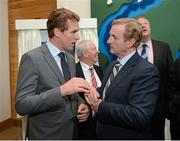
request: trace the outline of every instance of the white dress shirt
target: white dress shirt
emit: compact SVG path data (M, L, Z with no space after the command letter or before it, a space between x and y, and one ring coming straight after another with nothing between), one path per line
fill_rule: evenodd
M122 58L117 58L117 62L118 60L121 65L122 66L118 69L120 70L126 63L135 53L137 51L133 51L133 52L127 55Z
M91 75L91 73L89 69L90 67L86 64L81 61L80 62L82 69L84 75L86 80L87 80L90 85L91 86L92 86ZM100 87L101 86L101 82L94 68L94 73L98 87Z
M140 55L141 55L142 49L142 45L145 44L147 45L146 49L146 53L148 57L148 61L153 64L154 62L153 56L153 52L152 41L150 40L145 43L140 43L140 45L137 50Z

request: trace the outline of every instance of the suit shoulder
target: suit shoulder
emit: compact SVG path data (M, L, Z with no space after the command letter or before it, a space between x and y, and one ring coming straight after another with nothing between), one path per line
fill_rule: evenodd
M93 65L95 69L97 69L102 70L100 66L96 65Z
M152 43L157 45L160 46L169 48L169 43L163 41L157 40L152 40Z
M143 59L142 59L139 61L141 65L140 64L141 67L139 68L143 69L147 69L150 70L148 69L154 70L158 72L158 71L157 67L153 64Z
M75 60L75 57L71 54L67 52L66 51L66 56L72 60Z
M33 57L39 56L40 55L42 46L35 48L30 50L23 54L23 57L25 55Z

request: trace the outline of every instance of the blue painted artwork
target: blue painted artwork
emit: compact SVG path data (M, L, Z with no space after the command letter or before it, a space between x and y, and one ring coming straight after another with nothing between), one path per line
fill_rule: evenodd
M110 15L106 17L106 18L102 23L100 26L99 31L99 48L102 53L106 55L109 61L116 59L116 56L112 55L109 51L110 49L107 43L107 41L109 37L109 33L111 26L112 21L115 19L121 18L125 18L127 17L132 18L137 17L147 12L153 8L155 8L159 6L162 2L167 1L165 0L132 0L131 2L122 4L117 11L116 11Z

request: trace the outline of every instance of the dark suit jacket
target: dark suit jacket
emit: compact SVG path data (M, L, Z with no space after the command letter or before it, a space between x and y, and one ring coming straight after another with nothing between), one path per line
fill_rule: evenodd
M173 64L173 60L170 48L168 44L164 42L153 40L152 41L153 50L154 60L154 65L158 68L160 77L159 90L156 106L155 112L157 112L159 116L160 114L162 118L163 117L167 116L167 111L168 101L170 97L169 96L169 90L168 88L170 80L172 73Z
M80 123L79 124L79 139L87 140L96 139L96 119L91 117L93 116L91 115L90 115L87 121ZM84 76L82 68L80 63L79 61L76 65L76 76L79 77L84 78L85 80L85 76ZM94 65L94 68L96 72L100 79L101 81L103 77L103 72L101 68L98 66ZM85 100L84 95L83 93L79 93L81 97Z
M171 91L172 89L171 93L172 92L170 104L170 111L171 117L171 121L175 123L174 124L173 126L180 127L180 58L179 58L175 60L174 67L172 82ZM179 135L179 131L178 129L180 128L174 128L174 130L176 130Z
M105 99L100 103L99 108L97 114L98 123L97 130L97 134L99 139L148 139L149 133L148 128L149 130L149 125L155 106L157 95L159 80L158 72L155 66L148 62L142 59L137 52L136 52L121 69L116 76L112 81L106 92ZM100 94L102 94L107 80L112 71L115 61L113 61L108 67L104 75L102 82L102 86L99 91Z
M18 79L16 101L16 108L17 112L21 115L28 115L28 139L50 140L55 139L59 140L62 139L72 139L73 135L74 123L74 115L76 115L77 111L78 104L84 101L77 95L79 94L75 94L71 97L70 101L67 96L62 96L59 89L60 85L64 84L65 82L64 78L57 64L46 45L46 43L38 48L32 50L28 52L23 55L21 60ZM69 66L71 75L72 77L75 76L75 61L73 56L66 53L67 62Z

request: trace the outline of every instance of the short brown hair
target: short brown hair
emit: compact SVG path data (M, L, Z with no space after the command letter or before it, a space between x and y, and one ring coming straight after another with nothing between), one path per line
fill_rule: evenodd
M121 18L123 19L118 19L113 21L112 25L117 25L122 24L120 25L125 25L125 29L124 38L127 39L134 38L136 41L134 45L132 46L136 48L139 46L139 45L141 41L142 37L142 26L138 23L136 19L130 18Z
M139 17L134 18L137 20L142 19L148 20L146 21L150 22L149 21L145 16L141 16Z
M50 38L54 36L54 31L53 33L54 28L59 28L61 31L62 32L66 30L67 29L68 29L67 21L68 19L70 20L74 20L79 22L80 21L80 17L75 13L70 10L64 8L61 8L54 10L50 13L47 23L47 27L49 39Z

